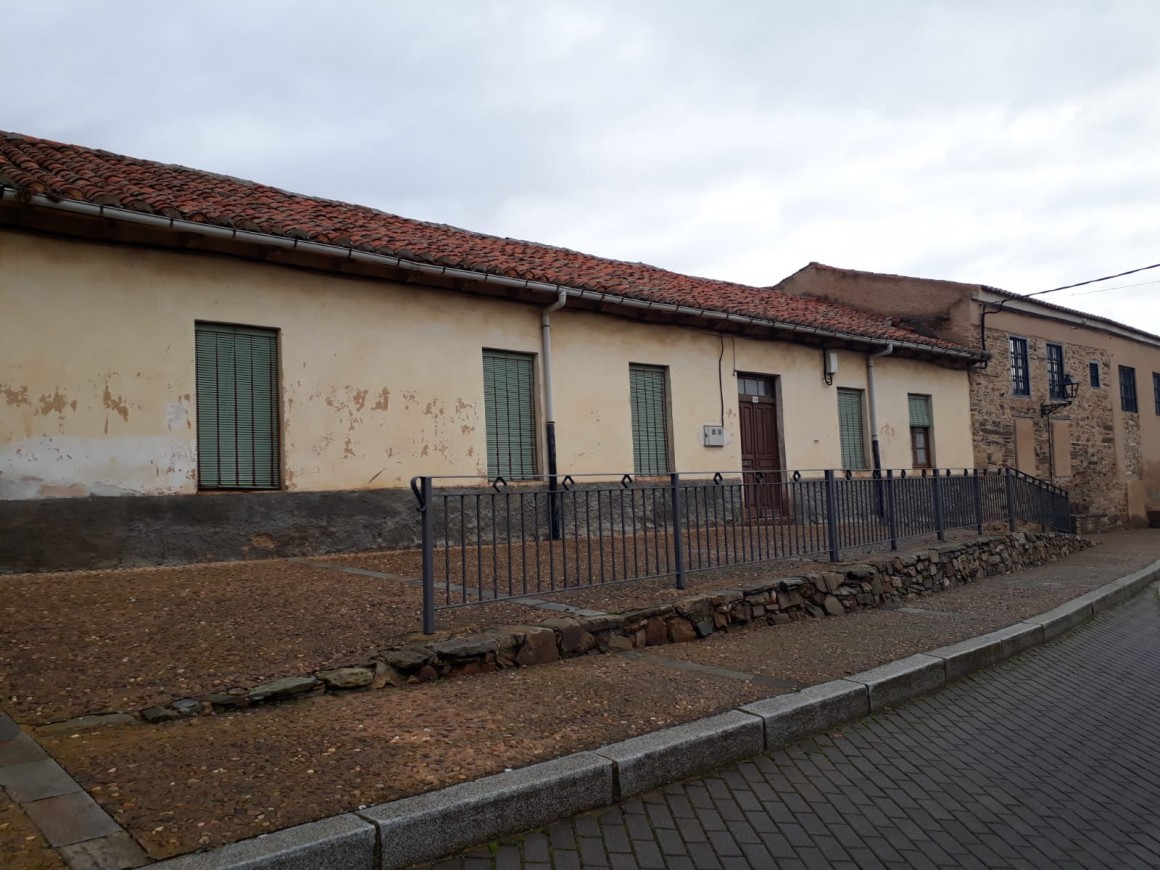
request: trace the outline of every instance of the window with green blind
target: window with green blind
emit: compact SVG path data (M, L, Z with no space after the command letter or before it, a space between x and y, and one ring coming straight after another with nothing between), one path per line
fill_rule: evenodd
M865 429L863 406L863 390L838 388L839 429L842 464L843 469L866 469Z
M667 371L666 367L631 364L629 370L634 470L637 475L656 475L669 473L669 445Z
M908 394L910 426L915 427L933 427L933 417L931 409L931 399L930 395Z
M509 480L530 479L536 475L534 393L534 359L531 355L489 350L483 351L484 399L488 475L493 478L501 476Z
M277 330L199 323L195 327L197 415L198 484L201 489L280 489L280 451Z
M933 416L931 408L931 399L930 395L908 394L909 416L912 456L912 468L932 468L932 438Z

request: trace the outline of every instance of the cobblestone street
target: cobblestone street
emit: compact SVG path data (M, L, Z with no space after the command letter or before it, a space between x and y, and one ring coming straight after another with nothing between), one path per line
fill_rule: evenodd
M909 867L1032 868L1052 867L1151 868L1160 866L1160 610L1154 585L1135 599L1056 641L961 681L939 693L768 755L516 838L478 848L438 866L439 870L615 868L858 868Z

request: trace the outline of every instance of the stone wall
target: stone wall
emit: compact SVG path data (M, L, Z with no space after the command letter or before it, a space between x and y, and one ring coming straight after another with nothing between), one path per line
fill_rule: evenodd
M543 664L577 656L624 651L696 640L747 625L775 626L803 619L840 616L853 611L897 604L988 577L1039 565L1093 545L1072 535L1024 531L944 544L917 553L892 555L855 565L833 565L831 570L785 578L769 578L627 613L573 618L555 618L531 625L501 626L482 634L384 650L372 660L301 676L289 677L253 687L240 687L197 698L184 698L139 712L146 721L158 722L326 692L406 686L440 679Z
M1043 418L1039 408L1048 401L1046 340L1027 335L1031 396L1012 396L1008 332L988 327L986 345L993 356L988 368L971 373L971 396L976 466L983 467L1005 465L1017 467L1015 444L1016 418L1028 419L1033 436L1034 467L1019 467L1022 471L1055 482L1068 490L1078 531L1088 534L1123 527L1126 520L1127 484L1123 470L1117 469L1113 407L1118 398L1111 356L1107 350L1075 344L1064 344L1064 370L1081 383L1074 405ZM1069 452L1070 476L1053 476L1052 450ZM1069 443L1052 443L1051 421L1068 421ZM1088 362L1099 361L1101 372L1101 388L1093 389L1089 386ZM1139 457L1138 437L1137 446L1128 453Z

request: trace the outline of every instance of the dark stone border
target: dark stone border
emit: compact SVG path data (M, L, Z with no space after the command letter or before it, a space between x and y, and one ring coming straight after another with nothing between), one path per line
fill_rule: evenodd
M802 619L840 616L855 610L875 608L925 596L961 584L1038 565L1093 545L1090 541L1070 535L1024 531L952 543L801 576L762 580L732 589L716 590L669 603L620 614L548 619L533 625L499 626L484 633L383 651L372 660L194 697L180 698L136 713L150 724L223 712L323 693L398 687L509 668L526 667L584 655L618 652L702 639L718 632L756 623L778 625ZM876 691L888 704L893 696L889 680ZM103 717L90 719L97 725L120 722ZM82 720L70 720L69 727L84 727Z

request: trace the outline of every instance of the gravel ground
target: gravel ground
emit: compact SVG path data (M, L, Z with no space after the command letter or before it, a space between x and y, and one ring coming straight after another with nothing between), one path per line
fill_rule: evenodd
M402 579L364 576L291 559L129 570L0 576L0 613L6 629L0 649L0 694L11 717L33 726L93 713L135 711L158 703L342 665L361 663L383 648L471 633L496 625L535 622L561 614L511 601L440 611L437 638L421 635L421 588ZM749 580L820 570L831 563L786 561L690 575L686 591L675 590L670 577L540 597L607 612L622 612ZM415 552L352 555L308 560L323 565L360 568L407 577ZM865 553L850 551L849 563L865 558Z
M615 656L594 656L540 667L428 684L409 690L318 697L302 702L230 715L187 720L161 726L130 726L41 739L44 746L156 859L241 838L544 760L708 715L776 693L745 682L681 672Z
M51 848L32 822L14 802L0 788L0 866L7 868L20 868L24 870L63 870L66 866L56 851Z
M855 612L836 619L798 621L771 631L752 626L729 634L717 634L700 643L664 647L658 650L666 657L803 682L816 682L858 672L896 659L999 629L1050 609L1139 568L1160 556L1160 532L1132 532L1117 534L1115 543L1086 550L1065 559L1016 574L961 586L939 594L907 602L906 609L894 608Z
M1105 545L1030 571L982 581L910 603L919 611L887 610L733 633L696 644L654 647L647 659L605 655L400 689L336 696L156 726L133 725L40 738L44 746L156 858L203 848L616 741L777 693L759 684L668 667L661 658L698 662L803 682L820 682L1017 621L1160 558L1160 531L1134 531L1105 536ZM374 621L376 610L364 601L343 604L342 589L360 593L364 578L282 562L144 572L114 572L63 582L49 577L47 602L64 602L88 627L55 625L56 638L38 638L21 611L38 606L31 588L3 605L21 626L19 645L5 636L5 681L39 682L12 667L12 648L34 646L46 658L22 661L69 661L49 673L77 684L81 673L91 685L86 654L90 644L107 680L116 672L116 637L146 638L153 646L120 654L132 662L150 653L162 659L121 673L151 674L191 653L216 667L214 633L180 632L142 631L122 609L195 626L211 610L230 627L232 660L278 666L313 656L326 659L326 641L340 636L350 649L372 634L357 618ZM193 590L170 577L216 578L231 594L219 597L212 582ZM113 608L118 596L142 597L150 590L158 594L136 608ZM294 586L305 582L331 583L325 608L316 588L303 595ZM268 631L272 613L297 619L283 631ZM47 708L43 703L6 705L19 716ZM230 615L226 607L253 598L245 616ZM106 624L87 614L88 607L108 614ZM254 585L269 581L261 596L253 596ZM347 613L346 625L327 608ZM60 643L61 630L75 646ZM66 688L51 697L68 698Z

